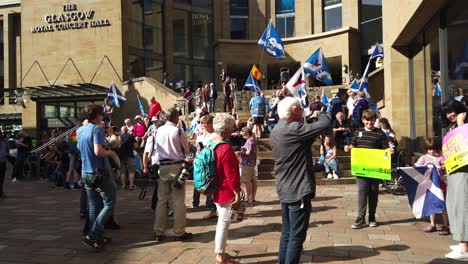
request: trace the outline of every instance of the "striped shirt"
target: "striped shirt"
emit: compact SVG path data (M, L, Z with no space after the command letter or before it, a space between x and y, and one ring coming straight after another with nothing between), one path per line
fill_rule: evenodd
M370 132L362 128L357 129L354 133L351 144L353 147L362 148L381 149L385 149L389 148L388 140L385 134L381 129L374 127Z

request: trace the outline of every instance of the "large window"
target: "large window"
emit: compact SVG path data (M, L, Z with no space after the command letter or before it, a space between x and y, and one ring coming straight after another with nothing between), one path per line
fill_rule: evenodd
M323 0L323 27L325 32L328 31L334 30L342 27L342 0Z
M231 39L248 39L248 0L230 0L230 21Z
M189 32L190 28L189 13L188 11L175 9L173 17L173 29L174 51L174 56L178 56L189 57Z
M361 48L367 56L367 50L377 43L382 43L383 38L382 35L382 0L361 0L360 16Z
M213 26L212 19L212 15L208 13L194 12L192 14L192 34L193 56L194 59L212 59L213 49L212 42L213 44L213 37L212 30Z
M155 78L154 71L153 62L148 63L147 58L160 60L157 64L162 63L163 55L163 47L164 43L163 38L163 17L162 0L143 0L141 1L131 1L129 10L128 11L128 38L129 53L128 57L129 73L128 78L134 78L144 76L149 76ZM163 69L160 70L156 76L162 76Z
M295 19L295 0L275 0L276 20L276 28L281 38L288 37L294 37Z

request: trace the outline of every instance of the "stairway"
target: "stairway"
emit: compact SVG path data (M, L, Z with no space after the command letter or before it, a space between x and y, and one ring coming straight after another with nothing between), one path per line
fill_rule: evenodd
M272 150L269 136L266 132L258 142L258 158L260 162L258 169L258 173L259 185L274 185L274 161L272 157ZM315 175L317 185L322 185L345 184L355 183L355 177L351 176L350 154L338 149L337 155L340 179L336 180L332 179L326 179L326 175L325 172L316 172ZM248 109L249 102L253 94L245 90L241 95L237 92L237 108L238 118L245 123L250 117L250 112ZM312 152L314 160L319 158L320 142L318 139L312 146ZM221 92L221 97L217 99L216 105L216 109L219 113L223 111L223 98ZM274 90L265 90L263 94L268 101Z

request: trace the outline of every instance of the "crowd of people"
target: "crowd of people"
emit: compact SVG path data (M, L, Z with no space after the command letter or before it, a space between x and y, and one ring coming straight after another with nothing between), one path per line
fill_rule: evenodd
M136 190L135 174L156 179L152 203L154 211L154 240L159 243L168 239L166 231L168 215L173 215L172 239L181 241L193 238L193 234L187 231L185 196L186 180L190 178L190 170L194 159L201 150L215 143L216 176L218 188L214 194L206 197L207 219L217 218L215 241L216 263L238 263L226 253L227 238L233 210L241 203L247 206L255 206L256 201L258 166L258 140L268 132L270 136L275 167L275 180L281 207L282 224L278 263L299 263L303 243L306 237L311 210L311 201L315 196L316 190L311 146L317 138L321 139L320 149L327 178L338 179L340 175L338 160L338 151L349 151L353 148L387 149L395 154L398 146L395 133L389 121L372 110L369 102L363 92L347 91L348 98L342 98L340 93L335 93L328 105L322 103L320 95L315 95L309 106L311 116L305 116L299 101L290 94L285 86L267 100L262 93L256 93L249 102L251 118L245 122L240 121L233 99L234 89L227 77L223 89L225 113L215 113L216 90L212 84L205 85L192 95L190 89L186 90L185 98L193 103L193 121L189 127L180 119L181 111L175 106L164 110L154 97L150 98L149 115L145 117L138 115L131 119L127 118L119 129L112 122L113 108L107 99L103 106L91 103L85 107L82 126L77 129L77 143L69 137L52 144L41 155L41 167L46 170L46 175L54 175L53 181L66 189L81 189L80 214L85 220L82 243L98 251L103 250L112 239L104 236L104 228L120 229L114 217L118 185L123 189ZM468 213L464 202L468 196L466 191L468 170L464 169L448 176L445 191L447 198L447 211L442 213L444 223L441 229L441 235L453 234L454 239L459 242L446 257L459 259L468 258ZM356 177L357 184L358 216L352 225L354 229L378 226L377 215L379 180L363 177ZM454 99L443 105L443 112L450 130L466 123L466 106L463 101ZM12 177L21 178L20 171L31 148L30 137L23 131L17 134L18 153L14 165ZM419 159L416 165L434 164L444 168L436 143L427 140L427 154ZM5 166L10 147L0 133L0 183L3 184ZM431 215L429 224L423 232L437 232L435 217ZM200 193L194 188L192 208L200 208ZM245 202L241 199L245 188ZM4 195L1 184L0 197Z

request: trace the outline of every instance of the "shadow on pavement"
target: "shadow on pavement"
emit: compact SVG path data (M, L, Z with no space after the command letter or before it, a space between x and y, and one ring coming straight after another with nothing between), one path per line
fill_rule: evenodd
M404 245L396 245L384 246L375 248L371 248L363 246L357 245L352 245L348 246L334 246L321 247L311 250L307 250L303 251L301 259L308 262L311 261L314 263L321 263L341 261L346 261L358 259L363 259L374 256L379 255L381 251L403 251L409 248L408 246ZM235 258L242 260L244 259L257 258L277 257L278 253L276 252L269 252L269 253L245 255L240 255ZM255 263L259 264L270 264L277 263L277 259L271 260L259 261Z

